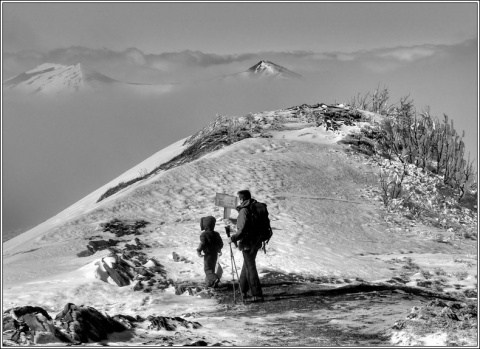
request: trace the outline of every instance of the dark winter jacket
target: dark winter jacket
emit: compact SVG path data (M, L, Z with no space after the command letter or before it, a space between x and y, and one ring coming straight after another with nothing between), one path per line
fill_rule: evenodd
M202 251L206 254L212 253L216 253L220 252L223 247L223 240L218 232L214 231L216 220L213 216L208 216L206 217L202 217L200 221L200 227L202 231L200 235L200 243L197 249L197 252L201 253Z
M231 236L232 243L233 242L241 241L241 246L245 249L260 249L263 243L259 242L252 246L251 238L252 230L252 226L251 213L249 207L252 204L258 202L254 199L250 199L244 201L241 205L237 206L238 215L237 220L237 233Z

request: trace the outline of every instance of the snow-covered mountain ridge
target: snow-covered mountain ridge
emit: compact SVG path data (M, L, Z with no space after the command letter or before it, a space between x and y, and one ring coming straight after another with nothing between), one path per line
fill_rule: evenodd
M262 280L272 273L302 279L301 285L278 284L279 294L288 296L294 287L303 288L312 285L318 290L361 287L364 282L382 282L380 287L400 279L405 290L423 280L420 272L404 277L403 264L412 267L413 261L426 270L441 267L449 274L456 271L452 256L466 250L464 245L439 244L422 233L427 228L420 224L401 231L391 228L379 214L382 203L365 193L378 184L375 174L378 170L370 160L338 142L364 124L383 119L380 115L353 110L347 106L319 104L250 114L242 117L221 117L195 134L165 148L37 227L3 243L3 310L24 305L40 306L52 315L63 311L65 304L83 304L109 314L124 314L129 317L179 316L202 323L202 329L177 329L176 333L160 332L142 320L126 333L114 334L102 343L117 345L162 345L164 339L183 344L202 338L210 343L226 341L227 345L248 345L271 343L272 337L258 334L277 326L280 320L302 320L301 329L313 323L315 331L311 336L318 336L318 325L333 326L336 330L370 335L379 331L389 334L396 320L404 318L406 310L417 304L410 294L398 293L395 302L382 292L379 297L388 297L385 303L369 299L361 304L364 291L355 299L308 298L303 309L267 312L253 305L218 304L209 292L175 294L181 285L201 285L204 275L203 266L196 254L199 238L199 218L212 214L217 220L216 228L224 239L225 247L219 262L224 271L222 280L229 283L233 271L224 230L223 208L215 206L215 193L235 194L240 189L250 189L257 200L267 203L274 233L265 254L258 254L257 267ZM126 285L119 285L110 272L121 260L139 269L159 268L163 273L150 279L138 275ZM104 226L132 222L148 222L134 233L119 236ZM144 171L151 173L98 202L101 194L120 183L137 178ZM474 287L472 277L459 281L445 274L443 278L451 283L444 288L453 289L452 282L467 288ZM283 302L265 285L266 304L276 307ZM101 242L113 243L109 248L86 253L86 246ZM240 269L243 254L234 248L233 255ZM158 167L175 159L179 161L178 165L163 169ZM127 255L143 255L141 264ZM469 273L474 272L475 264L466 266ZM404 343L398 337L391 337L398 343ZM296 337L294 344L304 343ZM320 307L310 311L318 302Z
M159 176L172 170L162 171L154 171L161 163L167 163L180 155L199 138L203 138L207 134L223 133L226 120L231 119L227 117L220 117L219 119L190 137L178 141L157 153L103 186L52 218L32 229L4 243L4 251L20 246L28 240L38 236L67 222L77 216L85 214L122 197L136 188L154 181ZM315 106L306 106L252 114L249 118L253 118L255 127L251 130L255 139L267 137L267 132L275 138L298 140L316 143L333 144L347 135L351 130L358 129L358 126L343 126L337 131L327 130L326 126L316 127L314 122L306 117L306 113L310 113L316 110L324 110L329 107L323 103ZM102 201L96 203L101 195L108 189L122 182L128 182L138 177L141 171L154 173L144 179L124 188ZM244 117L234 118L229 121L229 125L235 124L239 127L249 127L253 125ZM280 120L286 121L285 126L278 130L271 126ZM202 154L202 158L210 157L213 153ZM223 149L219 146L218 150Z
M56 94L62 92L73 92L86 89L87 87L84 82L85 78L82 72L81 65L79 64L67 66L56 64L45 63L35 68L20 74L3 82L3 89L12 89L29 93L37 93Z
M65 65L50 63L44 63L32 69L17 75L3 82L3 87L4 91L14 91L27 94L50 95L59 95L70 94L73 92L84 92L115 88L126 89L134 91L159 93L168 91L172 89L172 84L164 84L156 85L136 83L119 81L96 71L83 66L80 63L72 65Z

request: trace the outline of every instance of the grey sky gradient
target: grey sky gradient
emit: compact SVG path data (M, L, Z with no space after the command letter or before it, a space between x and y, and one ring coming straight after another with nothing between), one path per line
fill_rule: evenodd
M420 44L450 44L475 37L477 30L477 3L337 3L295 3L3 3L3 49L7 51L35 49L50 50L61 47L80 46L118 50L134 47L149 53L157 53L187 50L198 50L222 54L264 51L312 50L317 52L328 51L353 51L402 45L408 46Z
M250 112L279 109L304 103L345 102L358 93L365 93L378 85L390 87L392 103L410 92L418 110L430 105L433 114L440 117L445 113L454 119L456 130L465 130L467 149L477 156L478 116L478 3L254 3L6 3L2 4L2 72L5 79L46 62L83 65L117 79L144 83L181 82L181 90L171 95L138 98L122 94L110 94L51 100L5 96L2 107L2 230L24 229L41 223L164 147L199 130L219 114L244 115ZM261 60L268 59L304 76L303 82L267 85L263 83L224 85L207 80L223 75L241 72Z

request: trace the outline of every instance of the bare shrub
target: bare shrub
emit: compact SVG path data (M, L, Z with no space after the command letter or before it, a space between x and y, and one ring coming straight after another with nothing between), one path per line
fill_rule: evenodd
M434 269L434 274L438 276L444 275L448 274L441 268L437 267L435 268Z
M465 154L465 145L462 139L466 133L459 134L455 129L453 123L445 113L442 122L430 114L430 108L426 107L421 113L417 113L412 100L409 95L402 97L397 105L388 105L389 93L386 87L382 89L378 86L375 90L362 97L359 95L351 100L351 104L358 108L361 104L363 108L387 116L380 125L378 134L370 136L375 142L375 153L390 159L397 159L402 162L407 162L426 170L432 171L443 176L443 182L455 190L458 200L463 199L468 193L477 192L475 183L477 175L473 160Z
M414 271L420 269L420 267L415 263L413 261L410 257L406 257L405 260L406 264L402 267L403 269L412 270Z
M461 281L467 278L468 276L468 272L464 271L457 271L459 272L454 272L453 275L457 280Z
M433 275L428 271L422 269L420 272L422 276L426 279L430 279Z
M391 210L396 210L402 203L404 199L400 199L403 191L402 185L405 178L406 172L407 174L405 164L402 170L398 171L397 169L381 169L379 176L379 181L382 199L385 207L389 208Z
M143 168L138 171L140 177L144 177L148 175L148 170L145 168Z

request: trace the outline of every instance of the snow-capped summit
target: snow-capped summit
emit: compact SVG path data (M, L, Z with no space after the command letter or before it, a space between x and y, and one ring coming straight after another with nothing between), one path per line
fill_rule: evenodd
M55 95L81 91L91 91L99 89L115 87L132 90L143 93L160 93L168 91L172 89L172 84L162 84L154 85L120 81L107 76L94 70L89 69L83 66L79 63L74 65L65 65L50 63L44 63L32 69L15 76L3 82L3 90L9 90L16 91L28 94Z
M72 92L82 90L86 88L84 81L84 78L80 64L71 65L67 66L58 64L48 63L44 63L33 69L29 70L3 82L3 88L20 91L33 94L37 93L48 94L55 94L67 92Z
M238 81L254 79L257 80L265 80L269 81L274 80L284 80L301 79L302 77L301 75L269 61L262 60L256 64L245 71L238 73L227 75L220 77L215 80L232 81Z
M297 78L295 79L301 78L301 75L291 71L281 66L269 61L262 60L247 70L246 73L253 77L263 77L286 78L288 79L293 78Z

